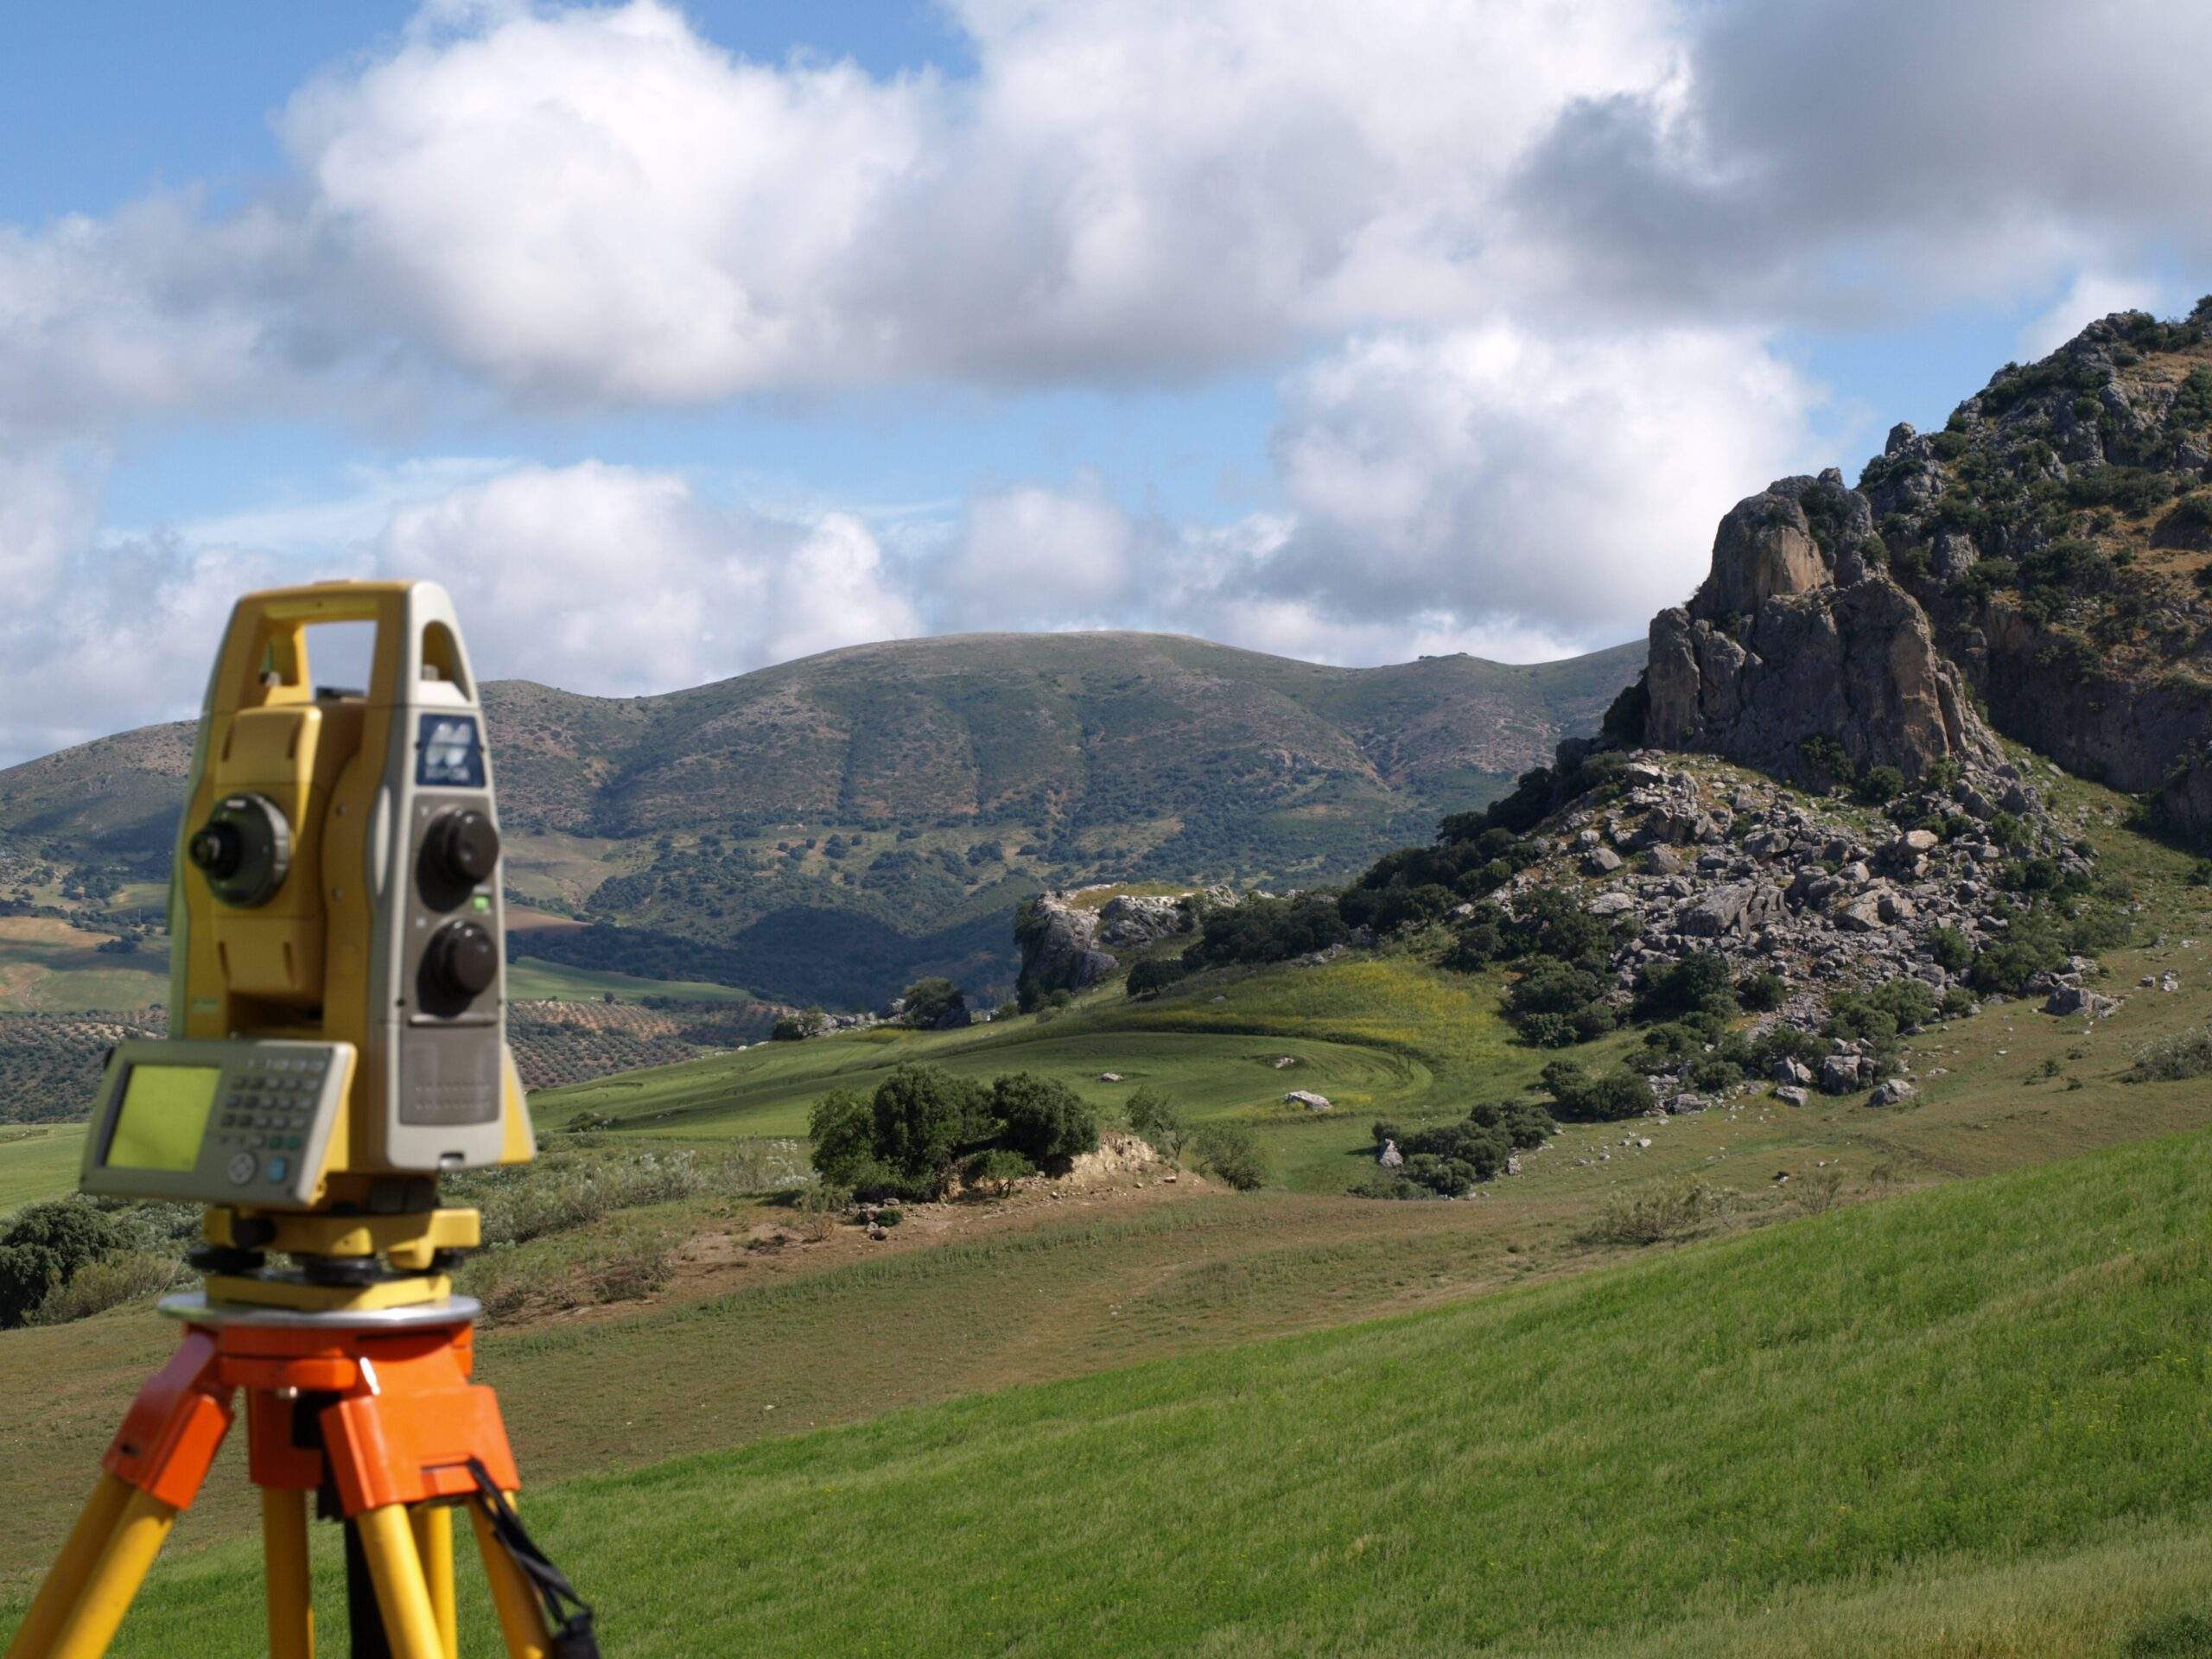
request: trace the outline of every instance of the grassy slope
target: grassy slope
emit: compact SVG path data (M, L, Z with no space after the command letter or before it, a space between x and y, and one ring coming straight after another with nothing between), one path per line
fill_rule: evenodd
M2203 1594L2211 1274L2212 1138L2199 1133L1866 1207L1438 1312L971 1399L542 1491L531 1505L547 1540L601 1600L611 1644L624 1654L1305 1652L1615 1651L1630 1637L1649 1651L2097 1653ZM248 1548L232 1544L163 1574L118 1652L246 1649L259 1607ZM476 1639L489 1638L480 1597L469 1608Z
M83 1130L79 1125L0 1126L0 1215L28 1202L59 1196L74 1186L79 1173Z

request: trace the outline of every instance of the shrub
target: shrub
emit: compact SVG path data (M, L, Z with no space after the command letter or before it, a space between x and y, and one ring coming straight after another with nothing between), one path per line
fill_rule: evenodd
M1985 947L1975 957L1968 978L1974 988L1984 993L2020 994L2034 974L2060 968L2069 953L2066 942L2045 916L2015 912L2003 938Z
M1182 961L1190 969L1230 963L1268 963L1313 952L1344 941L1351 932L1332 895L1306 893L1290 899L1249 898L1236 906L1210 911L1200 924L1200 937L1184 950Z
M1974 960L1974 950L1971 942L1963 932L1955 927L1944 926L1936 930L1929 937L1933 957L1937 964L1953 974L1963 972Z
M1590 1039L1611 1029L1617 1021L1612 1010L1603 1000L1607 988L1605 982L1586 969L1555 961L1545 961L1515 983L1504 1000L1504 1012L1528 1040L1541 1046L1560 1047Z
M1852 784L1856 775L1856 766L1840 742L1828 734L1815 734L1802 740L1797 747L1801 766L1810 779L1821 786Z
M1889 981L1870 992L1845 992L1832 998L1826 1029L1830 1036L1880 1040L1919 1029L1935 1018L1937 1004L1932 988L1918 979L1900 978Z
M1463 925L1455 934L1453 942L1441 960L1441 966L1456 972L1478 972L1503 957L1506 948L1503 931L1495 921L1478 918Z
M1359 884L1347 890L1338 899L1339 916L1349 927L1366 925L1381 931L1440 918L1459 900L1452 888L1435 883L1408 885L1401 880L1379 888Z
M1552 1116L1563 1120L1611 1121L1642 1115L1650 1109L1652 1093L1642 1075L1624 1066L1592 1076L1576 1062L1561 1060L1549 1063L1541 1072L1541 1084L1553 1100Z
M67 1284L85 1268L117 1249L124 1241L117 1220L87 1198L73 1197L25 1205L0 1226L0 1328L21 1325L40 1303Z
M1129 1130L1171 1162L1179 1161L1180 1152L1190 1136L1187 1123L1170 1097L1162 1090L1145 1084L1133 1092L1126 1106Z
M1732 1013L1735 1007L1730 966L1726 957L1716 952L1700 951L1646 972L1633 1009L1638 1020L1669 1019L1710 1009Z
M1037 1173L1034 1164L1022 1154L1006 1148L995 1148L974 1154L963 1167L963 1184L972 1192L1001 1197L1014 1184Z
M86 1263L65 1283L56 1286L29 1313L24 1322L30 1325L56 1325L87 1317L111 1307L158 1295L177 1284L185 1272L177 1256L132 1249L121 1251Z
M989 1098L989 1115L997 1121L999 1143L1024 1155L1038 1166L1095 1150L1099 1141L1095 1111L1062 1083L1026 1073L1001 1076L994 1082Z
M886 1207L876 1211L874 1218L876 1224L887 1228L895 1227L903 1224L903 1211L895 1207Z
M1767 969L1744 976L1735 983L1735 996L1739 1007L1749 1013L1770 1012L1780 1007L1787 995L1787 982L1783 976L1776 970Z
M770 1031L771 1040L796 1041L822 1034L828 1028L827 1014L819 1007L810 1007L800 1013L784 1016L776 1020Z
M1681 1184L1661 1186L1635 1196L1617 1195L1610 1198L1586 1236L1591 1242L1645 1246L1689 1236L1726 1212L1727 1200L1700 1180L1693 1179Z
M1125 994L1131 998L1154 994L1186 976L1189 970L1179 959L1173 957L1152 957L1137 962L1130 969L1126 979Z
M2125 1077L2129 1082L2178 1081L2212 1074L2212 1025L2157 1039L2139 1049Z
M950 979L933 976L913 982L904 993L904 1019L918 1028L930 1029L955 1020L967 1010L964 995Z
M1900 770L1892 766L1878 765L1869 768L1858 779L1853 791L1859 801L1870 805L1885 806L1904 791L1905 781Z
M1262 1185L1266 1179L1266 1167L1257 1143L1249 1131L1234 1124L1211 1124L1199 1128L1191 1141L1200 1169L1238 1190L1252 1190Z

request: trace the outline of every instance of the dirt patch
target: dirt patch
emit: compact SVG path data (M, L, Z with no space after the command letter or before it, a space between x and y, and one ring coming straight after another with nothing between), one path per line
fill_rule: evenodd
M677 1248L670 1283L647 1301L663 1305L708 1298L779 1277L817 1272L857 1261L1023 1230L1061 1217L1072 1210L1121 1210L1178 1200L1214 1190L1205 1179L1161 1162L1145 1142L1123 1132L1108 1131L1098 1151L1084 1156L1065 1178L1030 1178L1001 1198L896 1205L901 1220L873 1238L860 1211L836 1217L797 1212L770 1205L747 1205L739 1215L701 1228ZM502 1332L622 1315L642 1304L633 1302L524 1311L499 1322Z

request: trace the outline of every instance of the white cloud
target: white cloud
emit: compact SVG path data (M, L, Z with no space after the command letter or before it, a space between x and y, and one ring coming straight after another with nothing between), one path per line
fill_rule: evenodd
M797 655L919 631L912 608L893 588L877 543L860 519L833 512L809 524L773 520L704 503L680 474L589 462L562 468L527 467L454 491L436 503L399 509L374 545L374 563L384 575L435 578L453 592L480 671L488 677L523 677L594 695L635 695L702 683Z
M1820 394L1751 335L1700 329L1559 340L1499 322L1429 338L1393 333L1356 342L1316 365L1295 385L1274 451L1298 523L1282 547L1243 577L1255 589L1302 601L1343 622L1601 645L1633 635L1658 607L1678 601L1703 574L1715 521L1738 498L1820 454L1810 424Z
M524 465L449 487L434 500L390 502L374 534L356 538L357 498L232 519L275 526L283 546L190 539L173 532L97 537L98 470L52 455L0 463L0 575L12 601L0 625L0 766L138 723L195 714L213 654L236 596L256 588L343 575L421 577L441 581L454 594L480 674L531 678L600 696L644 694L697 684L801 655L922 631L918 618L868 526L850 513L829 512L797 523L708 503L681 474L589 462L561 469ZM480 462L423 462L398 476L467 474ZM338 531L321 542L292 536L316 524Z
M2158 282L2146 278L2085 270L2077 275L2050 307L2023 327L2018 339L2022 357L2028 359L2041 359L2067 341L2089 323L2123 309L2157 311L2172 306L2175 298Z
M0 576L9 600L0 616L0 766L150 721L186 717L196 711L216 642L237 594L276 579L283 565L268 556L223 549L192 549L169 535L94 541L102 470L98 458L46 450L0 461Z
M1293 378L1273 448L1286 510L1212 527L1128 514L1095 489L1014 488L975 501L931 582L931 617L938 626L1120 626L1166 628L1299 657L1363 664L1459 650L1509 660L1542 659L1615 644L1641 633L1654 611L1681 601L1705 574L1715 523L1732 503L1776 476L1821 463L1821 393L1751 335L1707 329L1559 340L1500 322L1438 334L1394 331L1354 341Z
M133 412L403 403L454 371L531 406L677 404L896 379L1177 381L1379 327L1469 327L1505 313L1529 327L1616 331L1653 321L1731 329L1909 313L1961 295L2022 297L2093 271L2212 254L2212 119L2196 66L2212 57L2212 8L2144 0L2086 10L2062 0L1815 0L1792 7L1659 0L1411 0L1376 8L1306 0L962 0L951 9L976 59L971 74L874 77L848 61L749 62L717 47L664 0L572 9L507 0L436 0L396 40L302 88L278 118L293 171L245 211L213 215L192 194L155 196L113 217L0 233L0 423L56 428Z
M932 585L938 618L945 626L993 629L1112 626L1132 609L1145 556L1141 532L1120 507L1094 488L1079 493L1027 486L988 493L969 503L957 537Z

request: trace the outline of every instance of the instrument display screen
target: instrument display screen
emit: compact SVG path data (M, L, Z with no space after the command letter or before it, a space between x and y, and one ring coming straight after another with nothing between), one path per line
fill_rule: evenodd
M220 1066L139 1064L131 1065L107 1152L108 1165L128 1169L179 1172L194 1170L224 1072Z

